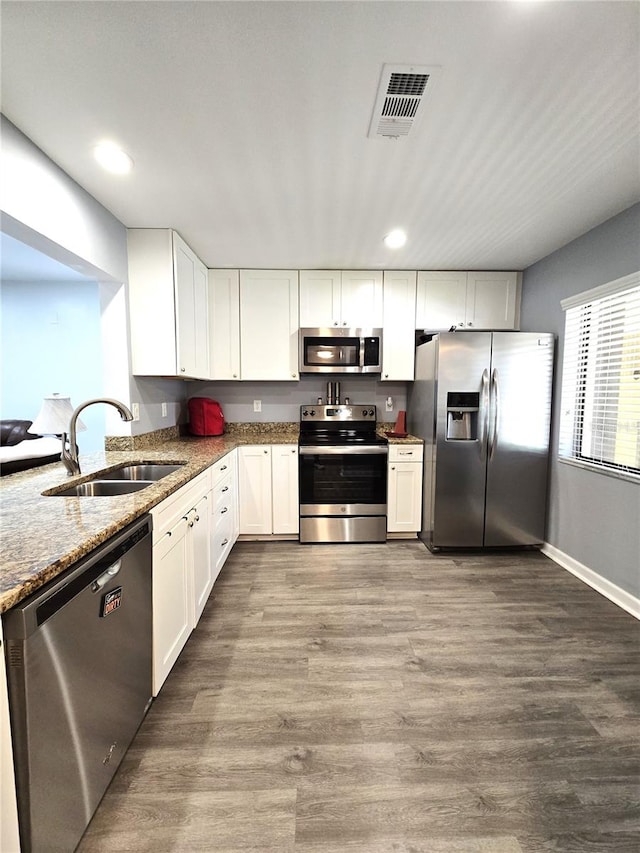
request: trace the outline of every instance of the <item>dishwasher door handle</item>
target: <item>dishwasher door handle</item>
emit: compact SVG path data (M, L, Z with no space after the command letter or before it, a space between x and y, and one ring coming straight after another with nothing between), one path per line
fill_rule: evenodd
M112 565L92 583L91 588L94 593L99 591L114 577L118 574L122 566L122 561L120 558Z

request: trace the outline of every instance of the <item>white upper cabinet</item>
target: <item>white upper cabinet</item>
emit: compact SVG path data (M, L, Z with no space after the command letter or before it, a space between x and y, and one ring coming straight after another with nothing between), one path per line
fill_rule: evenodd
M240 270L240 335L241 379L246 380L298 380L298 317L299 311L297 270Z
M341 304L341 312L342 324L348 327L367 328L381 328L383 321L383 276L382 271L342 271Z
M451 328L511 330L519 329L521 274L517 272L488 272L425 271L418 273L416 321L416 328L437 331Z
M210 337L209 348L210 358L209 375L212 380L240 380L240 342L239 307L240 291L239 270L208 270L208 291L209 333Z
M414 379L416 294L416 271L384 271L383 334L382 338L383 354L381 380L389 380L411 381Z
M328 327L377 328L382 327L383 317L383 283L381 271L301 270L300 275L300 327Z
M184 378L208 378L209 369L207 291L207 269L176 232L169 229L128 229L129 297L133 374L155 376L178 376Z
M300 270L300 327L329 327L340 325L341 309L341 272L334 270Z
M496 272L481 271L467 273L467 295L466 318L467 327L479 329L513 330L519 328L520 299L521 295L521 274L516 272Z

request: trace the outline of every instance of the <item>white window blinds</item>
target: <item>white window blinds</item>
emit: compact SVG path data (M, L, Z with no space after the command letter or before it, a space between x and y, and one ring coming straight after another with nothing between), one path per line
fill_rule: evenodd
M596 466L632 479L640 478L640 272L563 302L566 314L559 453L560 457L590 466Z

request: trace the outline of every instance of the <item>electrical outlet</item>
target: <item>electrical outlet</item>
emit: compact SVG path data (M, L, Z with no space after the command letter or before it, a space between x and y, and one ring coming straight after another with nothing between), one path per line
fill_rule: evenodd
M253 403L253 411L256 412L261 412L262 410L261 404L261 400L254 400Z
M385 411L388 412L392 412L393 410L393 400L391 396L386 397L385 406Z
M137 403L132 403L131 408L131 412L133 416L133 420L135 421L139 421L140 417L139 404Z
M167 404L166 402L162 402L161 407L161 414L163 418L167 417L168 412L167 408Z

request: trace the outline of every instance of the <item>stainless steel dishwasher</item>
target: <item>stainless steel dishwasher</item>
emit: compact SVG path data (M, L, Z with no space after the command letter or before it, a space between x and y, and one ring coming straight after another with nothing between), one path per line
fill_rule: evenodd
M151 552L152 519L147 514L3 616L22 853L71 853L77 845L151 703L152 643Z

